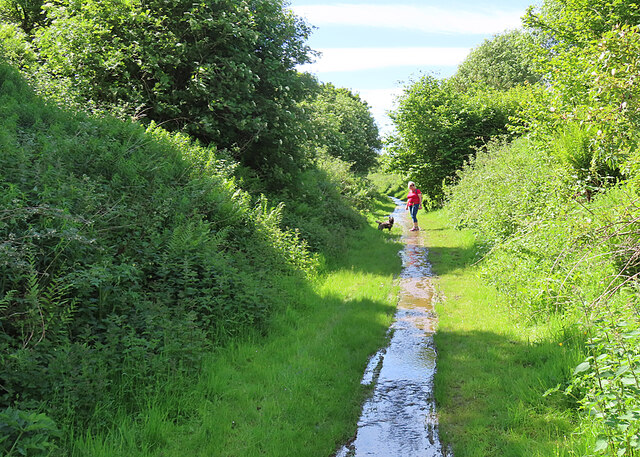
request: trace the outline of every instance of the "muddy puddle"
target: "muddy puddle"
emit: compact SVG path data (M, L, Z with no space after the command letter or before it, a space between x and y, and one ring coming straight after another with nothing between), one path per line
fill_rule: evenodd
M432 274L421 232L410 232L411 221L402 201L394 199L397 206L393 214L396 222L393 231L402 231L402 240L406 247L401 252L403 267L399 279L401 288L399 301L394 321L390 329L390 343L371 358L362 380L362 384L374 385L372 396L364 403L355 438L339 450L335 457L356 457L367 456L390 457L452 457L442 448L439 438L433 391L433 378L436 368L436 351L433 340L436 319L432 301L434 291L430 278Z

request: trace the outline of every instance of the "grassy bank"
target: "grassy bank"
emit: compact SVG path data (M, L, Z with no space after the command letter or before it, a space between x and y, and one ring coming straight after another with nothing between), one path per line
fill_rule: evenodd
M583 350L577 339L558 322L550 321L543 324L529 325L512 316L496 291L483 283L476 274L477 250L472 232L451 229L442 211L421 214L426 239L440 297L437 308L439 321L436 343L438 350L438 370L434 384L443 441L451 444L456 457L587 455L586 446L593 443L576 443L593 440L584 436L578 438L573 435L577 421L571 404L560 393L544 397L545 392L568 379L572 370L583 358Z
M368 226L351 239L349 249L339 258L329 262L325 273L308 287L301 287L299 282L283 282L282 287L288 291L289 303L272 321L270 336L233 345L209 356L197 380L173 379L160 384L156 395L143 400L148 405L135 419L123 415L115 419L108 435L89 434L75 439L73 456L209 456L328 456L353 434L367 388L359 384L369 356L382 346L395 309L397 291L392 279L400 271L399 244L391 237ZM376 213L390 212L390 204L378 203Z

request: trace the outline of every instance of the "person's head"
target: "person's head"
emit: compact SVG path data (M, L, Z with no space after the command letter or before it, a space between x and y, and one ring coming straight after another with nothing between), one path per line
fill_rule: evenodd
M415 183L413 181L409 181L408 186L409 189L411 189L415 188Z

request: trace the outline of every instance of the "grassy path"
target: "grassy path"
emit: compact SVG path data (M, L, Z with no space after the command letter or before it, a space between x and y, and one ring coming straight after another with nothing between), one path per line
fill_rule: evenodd
M373 223L351 240L350 249L328 265L326 274L313 283L302 286L300 281L288 279L281 284L288 300L274 319L270 335L242 342L210 355L197 379L159 380L157 394L142 401L148 406L135 418L123 414L115 417L109 433L74 436L71 455L78 457L175 457L330 456L354 434L361 407L369 389L359 384L369 356L385 343L385 335L394 315L398 292L394 277L401 270L399 234L377 231ZM566 379L569 370L581 357L579 348L570 346L571 339L553 322L534 327L519 323L505 310L496 291L482 283L474 273L475 250L473 237L467 232L451 230L441 211L419 215L440 300L437 308L440 323L435 337L438 354L435 393L443 442L452 444L455 457L563 456L588 454L572 435L574 420L564 396L542 397L545 391ZM380 203L375 213L378 218L393 211L393 203Z
M581 358L580 348L571 345L572 338L555 323L549 322L532 326L517 321L505 308L495 290L482 282L476 275L472 264L476 261L474 239L470 232L451 230L442 211L420 215L430 259L436 276L436 287L440 297L437 307L439 323L435 338L438 356L435 390L443 442L452 444L455 457L586 455L582 446L574 443L575 439L572 435L575 425L570 406L562 395L543 397L544 392L564 381Z
M371 225L351 240L350 250L328 265L327 273L312 284L302 286L299 280L286 280L281 284L289 299L275 318L269 336L239 343L209 356L197 380L173 379L159 385L158 394L146 400L148 407L137 417L115 417L112 432L105 435L89 434L75 439L74 456L109 457L161 456L166 457L224 456L313 457L331 455L354 434L361 406L368 389L359 383L369 357L385 344L386 333L394 315L397 299L397 287L393 278L402 268L398 252L401 247L395 236L377 230ZM376 215L387 214L393 209L393 203L379 203Z

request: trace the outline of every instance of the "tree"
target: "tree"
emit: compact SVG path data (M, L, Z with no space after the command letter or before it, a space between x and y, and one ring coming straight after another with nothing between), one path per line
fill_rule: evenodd
M540 78L535 63L535 50L537 46L533 35L520 30L512 30L486 40L479 46L472 50L451 79L453 84L462 90L469 90L475 87L487 87L500 90L506 90L519 85L536 83Z
M283 0L171 0L134 0L127 2L116 0L63 0L45 5L45 10L50 24L37 30L35 40L46 71L57 78L73 82L79 98L107 109L117 109L120 114L158 123L169 129L184 131L205 143L232 150L236 158L262 175L272 178L277 186L287 182L306 161L298 145L300 139L298 102L306 92L307 79L298 74L294 67L309 60L311 53L305 41L311 29L284 6Z
M359 173L366 173L376 162L378 151L381 147L381 142L378 129L370 112L368 104L357 95L345 88L337 88L330 84L322 84L316 98L305 104L305 108L309 113L311 128L315 130L315 135L311 140L312 148L323 149L330 155L351 163L351 170Z
M530 7L523 19L526 26L543 38L546 43L547 47L554 47L556 52L572 47L584 47L597 40L605 33L620 25L636 25L640 23L640 9L638 4L632 0L546 0L539 5Z
M626 0L547 0L537 7L529 9L524 21L531 32L540 36L546 45L538 48L539 60L543 66L546 89L545 100L529 117L544 133L559 138L554 143L563 142L566 136L585 139L571 142L586 147L576 147L563 152L573 166L580 164L576 173L577 177L587 176L593 190L600 190L608 184L630 176L629 170L638 170L636 152L638 143L637 84L639 31L634 25L640 22L640 9L637 4Z
M42 9L43 0L0 0L0 21L18 24L26 34L30 35L35 27L43 22L44 16Z
M5 23L0 22L0 59L4 60L9 63L17 67L27 66L36 62L36 57L28 40L27 36L17 24Z
M495 136L508 134L507 128L508 118L517 108L518 91L503 92L488 90L472 94L460 93L448 80L439 80L431 76L426 76L406 87L399 99L398 108L390 114L397 132L388 139L389 165L391 170L405 175L418 183L426 197L437 204L441 201L444 180L452 179L468 158Z

